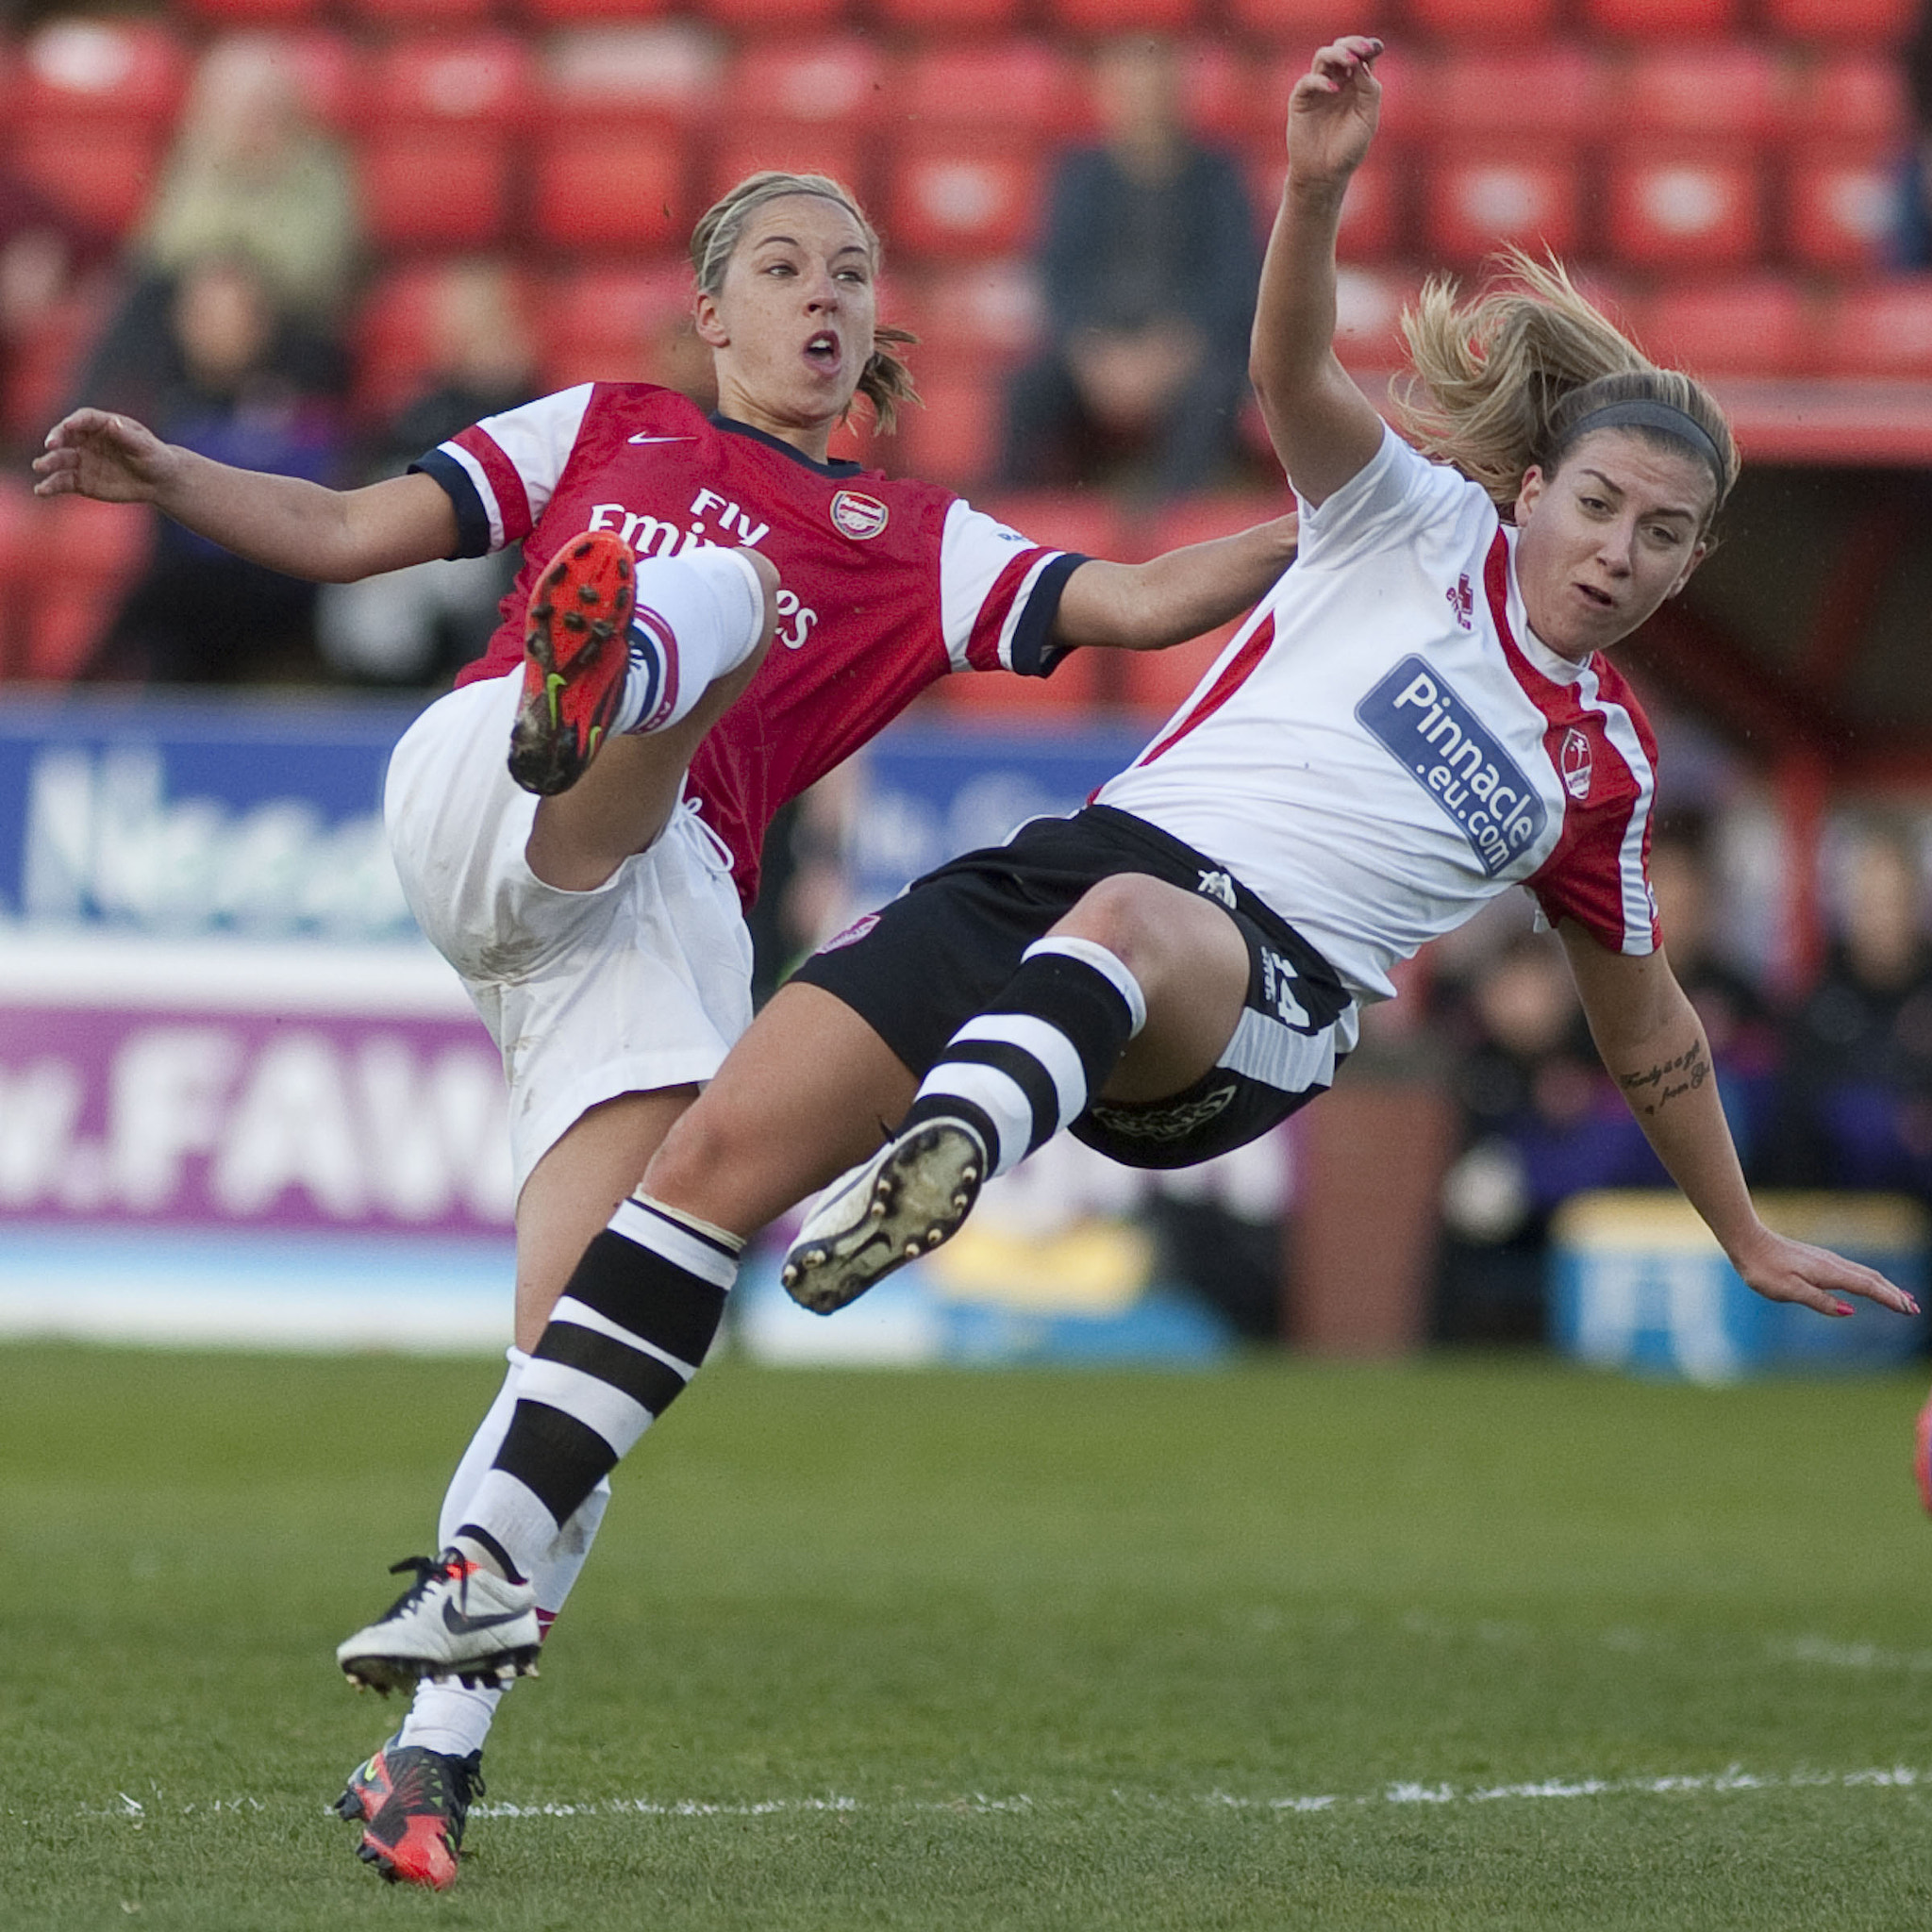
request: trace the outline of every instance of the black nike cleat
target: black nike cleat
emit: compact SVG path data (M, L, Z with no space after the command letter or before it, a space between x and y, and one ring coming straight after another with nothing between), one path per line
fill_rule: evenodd
M356 1854L386 1880L442 1890L454 1883L470 1803L484 1792L479 1752L461 1758L421 1747L402 1746L393 1739L353 1774L332 1809L344 1820L365 1825Z
M391 1566L391 1574L414 1569L418 1581L377 1620L338 1646L337 1660L351 1681L382 1692L411 1686L422 1677L457 1678L468 1685L500 1686L519 1675L535 1675L541 1634L534 1591L527 1582L510 1583L475 1565L452 1546L436 1558L411 1557Z

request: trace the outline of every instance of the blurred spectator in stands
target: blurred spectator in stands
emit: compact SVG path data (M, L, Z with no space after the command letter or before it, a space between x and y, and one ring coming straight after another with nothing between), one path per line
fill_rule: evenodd
M1861 827L1838 873L1843 888L1837 937L1820 983L1790 1015L1786 1036L1784 1090L1771 1166L1782 1184L1904 1191L1932 1199L1932 952L1925 936L1923 868L1915 843L1896 828Z
M347 158L312 122L290 65L272 41L243 34L216 42L203 57L156 196L133 239L127 290L82 374L75 399L152 419L151 398L179 381L182 372L171 350L168 316L175 283L190 266L215 255L251 261L282 315L280 357L310 388L326 388L346 378L338 327L354 287L360 230Z
M1104 141L1070 150L1057 167L1040 262L1050 336L1042 355L1015 374L1008 390L1001 480L1015 487L1087 480L1112 457L1132 451L1141 463L1130 486L1154 501L1171 498L1212 484L1236 453L1238 412L1247 391L1247 347L1259 259L1255 215L1234 160L1193 141L1180 119L1177 52L1158 37L1134 35L1104 43L1096 55L1093 75Z
M8 388L9 411L19 409L21 398L11 392L20 350L75 302L90 272L108 263L114 251L113 238L59 208L33 185L0 166L0 382ZM50 398L36 398L42 414Z
M385 684L439 685L484 649L498 622L498 604L514 580L521 551L512 546L492 556L431 562L347 584L322 586L317 604L317 641L325 665L341 678ZM475 422L530 400L539 391L532 338L520 283L503 260L478 258L448 264L438 281L431 322L433 363L420 391L387 422L361 461L361 483L404 475L414 460Z
M338 410L330 401L306 392L275 358L282 321L272 293L250 258L216 255L187 265L175 280L167 316L171 353L181 377L160 394L150 421L166 441L243 468L334 481L341 455ZM315 587L258 566L156 514L154 547L147 566L115 616L85 675L92 679L192 683L317 677L312 630Z
M1915 270L1932 268L1932 0L1921 0L1915 27L1902 53L1911 113L1911 144L1902 161L1900 204L1894 231L1892 256L1896 266Z
M1445 990L1441 1024L1456 1054L1451 1088L1462 1118L1463 1147L1443 1183L1443 1230L1434 1325L1437 1339L1448 1341L1532 1341L1542 1333L1545 1257L1551 1216L1563 1200L1584 1189L1620 1184L1643 1142L1591 1044L1559 943L1548 933L1515 937L1465 988Z

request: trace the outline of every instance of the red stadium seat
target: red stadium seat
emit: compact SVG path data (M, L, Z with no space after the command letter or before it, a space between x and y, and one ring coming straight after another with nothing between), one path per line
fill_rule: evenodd
M922 359L915 379L922 402L902 414L891 460L892 468L967 492L988 479L997 458L1000 434L1001 385L990 372L971 361L929 357Z
M1243 34L1277 45L1296 48L1306 55L1333 38L1338 30L1334 7L1324 0L1232 0L1225 9L1228 25ZM1359 26L1349 29L1380 35L1395 11L1385 0L1380 4L1363 8Z
M508 136L484 130L405 125L366 136L358 147L358 163L363 218L371 242L384 249L488 246L505 240L509 225L516 172Z
M1085 114L1076 69L1063 50L1041 40L1011 38L998 41L926 46L908 58L894 112L910 127L963 127L977 131L1018 130L1058 139Z
M431 260L415 260L385 273L370 287L354 318L349 337L355 369L354 404L365 420L377 420L408 397L435 358L433 318L439 265Z
M667 12L672 0L515 0L515 10L525 22L534 27L564 27L609 23L634 23Z
M667 380L678 372L667 367L667 354L692 311L692 276L685 259L668 256L640 266L584 265L553 282L538 313L541 360L545 389L557 390L589 380ZM701 348L690 358L693 368L705 359Z
M1766 275L1716 283L1678 282L1659 290L1641 307L1637 334L1647 353L1659 362L1702 376L1793 376L1810 374L1816 358L1816 319L1810 300L1795 282L1784 277Z
M1882 267L1898 217L1898 157L1889 145L1806 144L1790 151L1787 157L1783 230L1786 248L1796 262L1840 275Z
M521 127L533 112L536 68L528 45L521 37L498 31L467 34L418 36L391 42L374 54L368 75L368 119L378 136L398 137L436 125L505 135Z
M1594 139L1601 130L1611 81L1597 51L1574 42L1557 42L1541 47L1452 50L1434 68L1411 110L1423 129L1435 138L1454 142L1472 135L1520 137L1541 135L1574 140Z
M189 84L191 60L181 42L163 27L143 22L76 19L58 20L36 31L25 42L10 106L16 126L58 126L75 139L76 124L99 124L170 133Z
M790 121L805 126L834 125L852 129L871 129L886 118L893 105L891 63L874 41L853 35L814 39L757 41L745 45L732 65L725 90L735 118L740 112L767 122Z
M881 319L913 328L922 340L907 353L916 375L927 356L977 360L991 367L1007 368L1031 352L1040 341L1044 322L1042 295L1036 274L1027 263L1008 256L943 265L915 279L893 276L880 297Z
M1028 138L991 132L930 130L915 126L903 131L884 173L888 187L884 217L891 248L928 256L963 258L1020 250L1030 243L1045 200L1037 144Z
M1786 77L1775 49L1762 42L1738 40L1709 43L1648 42L1635 51L1616 103L1616 127L1620 133L1685 135L1765 140L1781 133L1787 111Z
M1403 273L1344 264L1338 273L1335 348L1339 358L1351 370L1379 372L1397 368L1407 360L1407 350L1400 325L1402 312L1418 291L1419 277ZM1262 453L1272 455L1263 425L1257 448Z
M1030 8L1024 0L873 0L869 12L881 27L930 36L997 33L1011 29Z
M1557 18L1555 0L1412 0L1407 14L1413 25L1452 43L1478 42L1509 44L1539 39L1550 33Z
M1640 39L1685 40L1690 38L1725 36L1737 30L1740 0L1584 0L1584 23L1596 32Z
M1407 229L1407 191L1410 170L1400 152L1392 146L1380 146L1372 150L1351 179L1344 194L1337 254L1343 261L1379 261L1402 252ZM1287 173L1286 156L1278 137L1268 144L1264 158L1251 164L1246 174L1251 196L1263 224L1270 223L1278 205Z
M1920 12L1918 0L1764 0L1765 25L1773 32L1797 40L1817 40L1840 47L1849 42L1894 48L1909 38Z
M1902 145L1908 135L1911 113L1902 64L1890 52L1856 51L1808 59L1801 65L1793 80L1789 121L1795 136L1824 141L1867 140Z
M1757 258L1763 242L1760 175L1756 150L1740 145L1709 146L1685 142L1633 142L1613 158L1607 184L1607 233L1613 256L1629 266L1646 269L1728 269L1747 265Z
M497 11L492 0L343 0L349 15L365 25L387 30L398 27L413 30L480 26L491 23Z
M724 65L714 38L681 21L581 28L554 35L544 43L539 87L546 118L648 124L663 128L687 127L712 116L720 92Z
M529 192L533 225L539 241L565 249L619 247L637 251L658 251L680 243L696 215L687 197L687 167L683 142L675 133L590 121L560 123L541 132L532 142L529 155Z
M696 0L699 13L732 32L752 36L835 26L843 24L848 14L846 0Z
M37 446L63 406L74 398L74 387L85 356L97 341L106 321L105 289L58 302L10 340L5 364L4 432L18 443Z
M1141 30L1171 34L1184 33L1195 25L1199 13L1198 0L1045 0L1046 22L1057 31L1077 35L1103 35Z
M81 672L150 550L154 525L150 514L129 506L101 503L77 495L67 495L37 505L39 514L27 528L40 563L41 582L27 608L23 674L36 679L68 679Z
M735 117L720 129L707 160L703 199L708 206L750 174L768 169L827 175L865 200L869 182L871 143L856 129L834 125L812 125L783 120L768 121Z
M88 129L85 140L77 140L75 131L37 123L19 131L11 143L11 162L17 174L66 212L104 233L125 234L146 208L164 159L167 140L159 129L142 125L105 125Z
M1923 381L1932 377L1932 275L1918 275L1843 289L1832 308L1824 332L1821 360L1826 374Z
M266 26L298 26L320 21L329 10L328 0L184 0L184 11L194 20L220 30Z
M1582 183L1576 156L1569 144L1552 140L1505 141L1494 139L1452 142L1433 151L1424 179L1424 237L1428 257L1454 262L1472 263L1508 242L1537 254L1551 248L1560 255L1574 251L1583 232Z

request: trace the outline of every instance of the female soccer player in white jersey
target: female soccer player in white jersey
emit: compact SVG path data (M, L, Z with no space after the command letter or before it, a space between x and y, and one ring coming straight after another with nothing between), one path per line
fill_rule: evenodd
M693 233L698 332L715 357L719 414L655 386L591 383L476 425L424 458L410 475L345 493L232 470L166 445L128 420L82 409L55 427L38 462L39 491L147 503L272 568L333 580L523 541L525 565L491 649L407 734L391 762L385 807L399 870L420 924L458 969L505 1056L517 1184L517 1342L506 1384L459 1467L443 1511L445 1544L503 1440L531 1346L574 1267L749 1018L749 942L741 921L770 817L946 673L1003 669L1041 675L1074 644L1154 648L1196 635L1250 607L1293 554L1292 519L1128 567L1041 547L941 489L827 459L830 436L861 393L886 427L912 388L875 318L876 237L847 192L824 177L759 174L709 209ZM344 1812L365 1824L361 1850L390 1876L445 1885L497 1690L426 1684L399 1739L352 1779ZM702 1360L717 1313L708 1294L677 1297L648 1323L660 1372L637 1400L657 1414ZM602 1514L603 1491L581 1501L539 1568L527 1644L564 1601ZM869 1145L857 1128L839 1146L848 1160Z
M1509 886L1526 886L1561 936L1600 1050L1664 1162L1755 1291L1842 1316L1856 1295L1909 1313L1912 1300L1874 1272L1767 1230L1743 1187L1697 1018L1665 963L1645 872L1655 746L1627 687L1602 656L1682 587L1704 554L1737 462L1724 419L1696 383L1651 364L1552 268L1516 261L1516 279L1466 303L1436 285L1408 321L1416 369L1428 390L1408 425L1427 456L1389 431L1334 358L1335 236L1341 195L1377 121L1376 41L1350 37L1321 50L1289 104L1289 176L1264 271L1252 363L1274 440L1302 506L1302 552L1178 715L1089 808L946 865L816 955L771 1002L580 1264L534 1354L511 1424L437 1582L343 1646L404 1668L486 1668L508 1648L493 1629L446 1630L531 1603L525 1576L650 1418L649 1390L667 1372L651 1313L679 1295L722 1304L742 1238L834 1174L847 1129L899 1118L887 1145L827 1191L787 1261L793 1295L827 1311L959 1225L980 1184L1062 1127L1133 1164L1185 1165L1249 1139L1328 1086L1364 1004L1390 995L1389 967Z

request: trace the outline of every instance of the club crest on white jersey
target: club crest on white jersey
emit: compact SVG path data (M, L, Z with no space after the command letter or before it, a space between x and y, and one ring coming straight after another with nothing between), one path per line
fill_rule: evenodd
M1592 773L1592 754L1590 739L1580 730L1572 726L1566 733L1560 752L1560 772L1565 788L1571 796L1579 801L1587 801L1591 791Z

